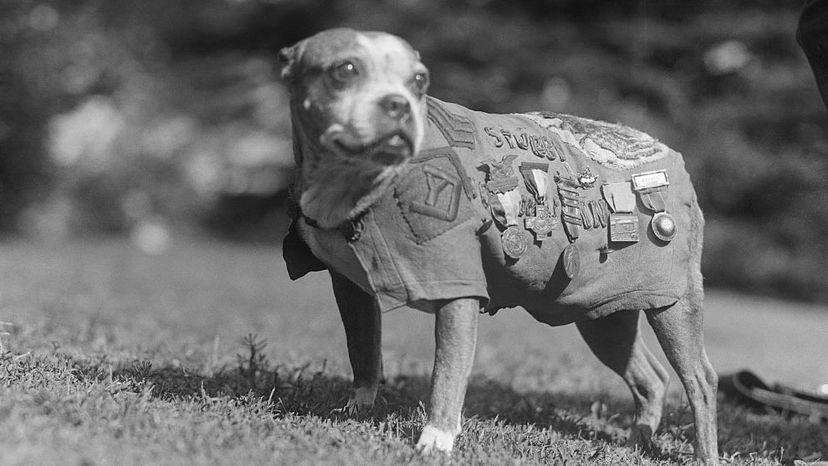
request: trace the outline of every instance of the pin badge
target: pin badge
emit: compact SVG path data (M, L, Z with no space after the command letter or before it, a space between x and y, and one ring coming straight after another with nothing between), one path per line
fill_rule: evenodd
M509 257L513 259L518 259L529 249L529 240L525 231L515 226L510 226L501 234L501 240L504 253Z
M486 186L488 191L493 194L505 193L518 187L519 181L515 173L512 163L518 156L513 154L503 156L500 162L493 160L486 161L483 166L487 170L488 174Z
M577 178L581 188L587 189L589 188L593 188L599 176L593 174L589 168L587 167L578 174Z
M580 268L580 256L577 247L573 244L569 244L564 250L561 257L564 271L567 277L571 280L575 278L579 274Z

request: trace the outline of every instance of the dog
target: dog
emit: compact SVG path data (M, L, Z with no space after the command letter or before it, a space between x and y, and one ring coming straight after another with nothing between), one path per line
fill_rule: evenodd
M629 441L648 448L660 421L668 375L644 343L637 329L642 310L686 390L696 426L695 455L704 464L717 464L716 375L705 352L702 329L702 280L700 264L704 220L681 155L648 135L623 126L556 113L489 115L427 96L429 73L416 50L401 38L386 33L333 28L280 50L281 74L290 91L296 178L291 190L293 223L282 247L292 280L312 271L328 269L346 334L354 381L347 408L356 411L372 408L382 376L381 313L403 306L435 314L436 346L427 420L416 446L423 451L450 452L461 427L463 401L475 353L478 314L506 307L523 307L539 321L554 326L574 323L593 353L628 384L636 405Z

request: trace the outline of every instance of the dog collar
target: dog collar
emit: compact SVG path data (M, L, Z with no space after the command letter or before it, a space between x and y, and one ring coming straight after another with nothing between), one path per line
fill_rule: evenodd
M338 230L345 238L349 242L354 242L360 239L364 230L364 214L361 214L354 219L350 219L333 229ZM317 229L325 229L320 226L318 222L312 218L302 215L300 210L300 217L304 219L306 224Z
M340 231L348 242L358 241L361 237L364 230L364 212L353 219L349 219L340 225L331 229L336 229ZM316 229L325 230L315 219L308 216L303 213L299 204L294 198L293 185L288 190L289 193L287 201L287 212L289 217L295 222L301 219L309 226Z

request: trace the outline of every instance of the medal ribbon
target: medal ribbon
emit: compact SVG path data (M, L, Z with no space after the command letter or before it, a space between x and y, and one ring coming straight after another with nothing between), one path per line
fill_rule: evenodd
M521 196L518 190L514 189L505 193L498 193L497 197L503 209L504 214L507 226L516 225L518 224L518 218L520 210Z
M666 210L666 203L662 193L663 189L653 191L645 192L640 192L640 197L643 203L647 208L656 212L661 212Z
M606 200L609 204L614 212L633 212L636 205L636 199L630 182L607 183L602 186L602 191Z
M542 163L525 162L520 165L520 170L524 178L527 188L540 204L545 200L548 186L548 164Z

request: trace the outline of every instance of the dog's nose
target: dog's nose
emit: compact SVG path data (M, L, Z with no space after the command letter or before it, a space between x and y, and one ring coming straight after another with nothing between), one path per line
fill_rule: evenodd
M380 105L387 115L388 116L394 119L401 120L409 116L411 111L410 105L407 99L401 95L397 94L391 94L386 96L380 101Z

